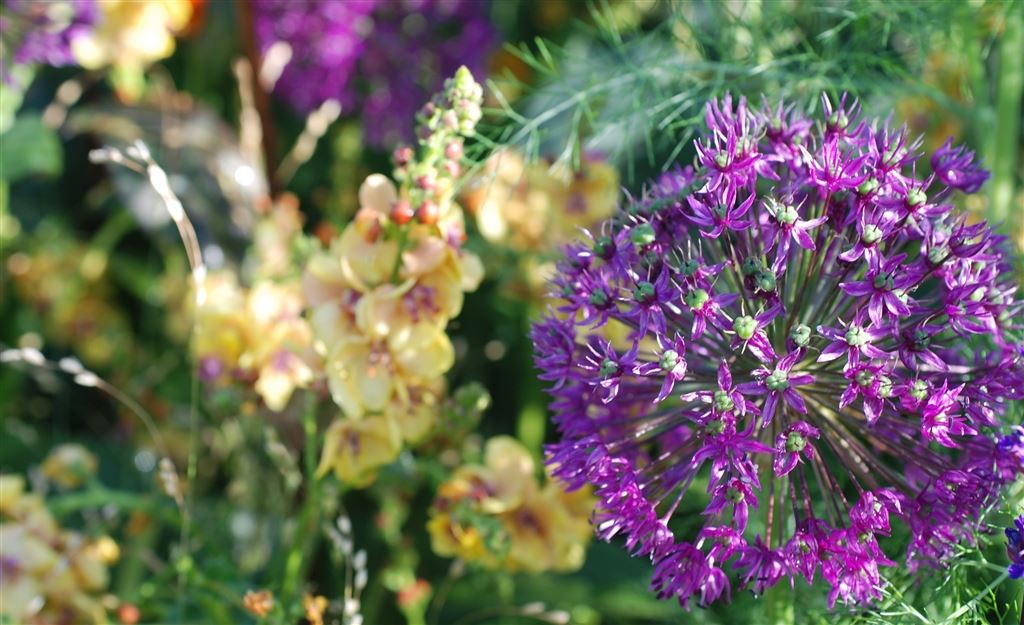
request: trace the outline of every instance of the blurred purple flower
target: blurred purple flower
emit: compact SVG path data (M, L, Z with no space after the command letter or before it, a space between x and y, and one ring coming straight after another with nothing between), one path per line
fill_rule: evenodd
M99 15L94 0L87 0L40 2L36 0L5 0L0 20L0 34L2 45L14 65L32 64L37 63L54 66L62 66L76 63L70 49L74 38L88 31L95 23ZM9 69L5 61L4 74L6 80Z
M276 41L284 41L292 47L293 55L275 90L301 113L307 113L328 99L337 99L347 110L360 109L366 141L375 147L386 148L412 140L416 112L460 66L466 65L476 77L483 75L490 52L496 43L496 33L487 18L487 3L476 0L309 0L300 3L290 0L258 0L256 4L256 35L264 51Z

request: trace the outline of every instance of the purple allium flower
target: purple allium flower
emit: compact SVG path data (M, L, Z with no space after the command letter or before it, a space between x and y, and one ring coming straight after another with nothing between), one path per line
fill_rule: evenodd
M685 607L727 599L735 589L762 592L782 580L823 578L831 587L828 602L865 603L881 597L883 567L897 565L886 553L892 522L908 526L912 538L904 556L907 568L942 565L960 542L972 542L984 509L1023 468L1024 433L997 438L1007 401L1024 398L1024 354L1020 311L1003 237L952 212L947 199L964 177L915 177L919 143L901 130L860 121L858 104L824 102L825 120L814 122L783 103L756 111L728 99L708 105L708 135L698 141L695 172L662 179L582 243L571 244L553 282L557 304L532 332L540 378L553 382L551 408L562 439L547 449L553 472L573 488L592 483L600 500L593 520L599 538L623 537L630 553L653 561L653 589L663 598L674 597ZM975 167L947 147L937 163L964 172Z
M88 31L97 22L98 12L94 0L42 2L31 0L5 0L0 20L0 35L3 48L13 64L18 65L38 63L55 66L75 64L70 47L74 38ZM5 63L3 70L5 77L9 68Z
M264 50L277 41L289 43L294 53L275 90L300 112L307 113L329 99L336 99L347 109L361 107L366 141L377 147L392 147L401 142L412 142L415 116L421 104L429 99L460 66L466 65L476 77L484 74L487 59L497 36L486 15L487 3L476 0L257 0L255 5L256 35Z
M1024 516L1020 516L1014 520L1014 527L1004 529L1007 539L1007 550L1008 556L1011 562L1008 568L1009 576L1013 579L1019 579L1024 576Z

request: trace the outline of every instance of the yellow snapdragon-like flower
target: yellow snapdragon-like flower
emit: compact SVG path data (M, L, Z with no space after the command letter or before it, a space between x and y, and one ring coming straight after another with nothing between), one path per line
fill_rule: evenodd
M219 272L206 277L207 298L197 311L194 350L199 360L200 376L207 382L224 384L234 379L248 380L270 410L279 411L284 409L296 388L304 388L314 380L319 364L312 347L313 333L308 321L304 317L305 302L298 283L262 281L247 290L239 286L233 273Z
M141 69L153 62L170 56L175 48L174 33L185 28L192 15L193 9L191 0L98 0L99 19L95 27L72 41L72 52L79 64L88 69L97 69L111 65L124 68Z
M537 482L534 460L516 439L504 435L489 440L485 446L484 465L465 465L459 468L439 487L427 527L434 551L440 555L459 557L488 568L499 568L511 571L571 571L581 567L591 534L588 519L595 501L588 491L565 493L557 482L549 479L543 487Z
M335 420L326 432L323 453L318 471L319 476L333 470L339 480L357 487L368 485L374 480L378 469L394 460L401 450L401 435L390 420L382 416L373 416L361 420L339 419Z
M0 559L3 563L3 582L0 586L0 620L31 623L103 623L107 621L99 596L109 583L108 566L118 555L117 547L108 536L93 541L77 533L61 529L40 496L26 492L22 476L4 475L0 477Z

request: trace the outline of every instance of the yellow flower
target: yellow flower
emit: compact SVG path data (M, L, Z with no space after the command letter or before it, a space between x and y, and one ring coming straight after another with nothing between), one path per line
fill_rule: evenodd
M234 275L226 270L208 275L205 281L207 296L203 304L196 309L193 349L200 362L201 373L206 380L227 380L231 374L248 343L246 316L246 298Z
M314 367L312 345L312 332L307 321L300 316L305 305L298 284L276 283L265 281L257 284L249 291L247 303L249 342L248 349L238 358L241 369L258 372L254 388L271 410L280 411L285 407L295 389L308 386L314 380Z
M322 476L332 469L341 482L358 487L366 486L375 479L377 470L395 459L400 451L400 435L392 426L389 420L383 416L375 416L360 420L341 418L335 420L325 433L325 441L320 463L317 473Z
M489 568L500 568L511 571L568 571L578 569L582 564L591 534L588 519L595 502L589 491L565 494L556 482L549 480L543 488L539 486L532 457L515 438L500 435L486 442L484 465L465 465L459 468L438 489L428 525L433 548L439 555L456 556Z
M99 11L99 23L82 36L75 38L72 43L72 52L79 64L88 69L98 69L108 65L124 68L141 69L153 62L171 56L175 47L174 32L182 30L187 24L192 14L192 4L190 0L101 0L97 3Z
M96 457L80 444L63 444L54 448L41 465L42 474L48 479L64 489L78 488L87 479L95 475L98 463Z
M60 529L39 495L23 493L24 481L18 476L1 476L0 481L0 559L4 564L3 582L0 586L0 620L8 622L55 623L59 622L94 623L107 622L102 605L94 595L103 591L109 582L107 565L111 556L116 557L117 547L108 537L92 542L77 533Z
M434 513L428 521L427 530L430 536L432 550L437 554L444 557L456 557L469 562L474 562L484 566L493 567L497 566L497 559L487 548L482 533L475 527L458 522L450 515L446 513Z
M9 515L23 495L25 484L24 478L20 475L0 474L0 514Z
M548 163L528 164L520 152L505 150L496 154L488 161L486 170L476 182L475 189L467 195L466 201L475 214L479 230L484 237L495 243L501 243L518 250L549 251L575 237L580 227L590 227L611 215L618 201L619 179L616 169L604 160L585 157L575 173L562 165L552 170Z

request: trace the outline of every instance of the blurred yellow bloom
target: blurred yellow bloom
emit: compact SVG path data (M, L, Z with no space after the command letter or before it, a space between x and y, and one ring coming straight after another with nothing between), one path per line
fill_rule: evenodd
M444 556L455 556L491 568L530 572L575 570L581 566L591 534L588 519L596 500L587 492L565 494L558 484L550 479L542 489L538 483L533 459L516 439L504 435L490 439L486 444L483 465L465 465L459 468L439 487L427 527L434 552Z
M40 623L106 623L106 615L97 595L107 587L109 580L107 565L118 555L118 547L108 536L92 542L78 533L61 529L38 495L24 492L24 481L20 476L0 475L0 559L3 563L3 582L0 586L0 621ZM58 451L50 458L61 456Z
M98 463L96 457L84 447L78 444L63 444L54 448L41 465L41 471L44 476L58 486L66 489L75 488L82 485L86 480L95 475Z
M72 52L79 64L88 69L97 69L110 65L124 68L141 69L153 62L171 56L175 47L174 33L181 30L187 25L193 10L191 0L98 0L99 20L96 26L72 41Z
M335 420L327 430L320 465L317 471L318 475L323 475L332 470L342 482L358 487L367 485L375 479L377 470L396 459L401 449L401 436L388 419L382 416L374 416L359 420L340 418Z
M477 179L475 189L467 194L466 203L475 215L480 233L490 241L503 244L520 251L553 251L560 245L576 237L580 227L590 227L611 215L615 208L619 194L619 178L616 169L605 161L594 158L583 158L578 172L571 172L565 167L551 168L548 163L528 164L521 153L511 150L503 150L491 158L484 173Z

